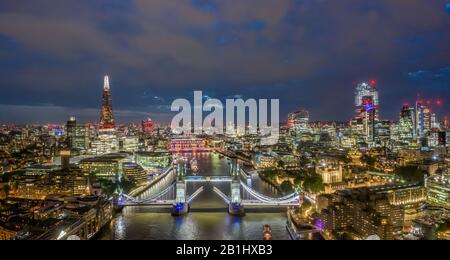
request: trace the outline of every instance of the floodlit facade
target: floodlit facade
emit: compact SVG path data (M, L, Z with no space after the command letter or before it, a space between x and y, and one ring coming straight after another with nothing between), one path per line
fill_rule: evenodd
M427 201L432 205L448 209L450 209L450 180L449 176L443 176L435 175L437 176L432 176L427 179L426 182L427 195L428 197Z
M91 145L91 150L92 154L100 155L110 153L118 152L119 150L119 142L116 131L113 129L109 129L107 130L102 130L99 134L96 140L93 141Z
M84 174L90 176L94 176L101 179L108 179L115 180L119 178L123 173L123 164L131 161L128 155L124 154L109 154L103 156L91 158L84 159L80 161L79 166Z
M185 138L180 138L178 139L172 139L169 145L169 151L174 152L195 152L208 151L209 149L206 144L205 140L204 140L200 138L189 138L183 139Z
M137 152L135 156L135 159L136 163L145 169L162 169L169 166L171 159L170 154L167 152Z
M134 152L138 151L139 147L139 138L136 136L125 136L127 137L122 137L120 140L120 150L126 152Z
M320 219L324 222L325 230L334 231L343 231L350 230L362 239L375 235L379 236L382 240L390 240L394 239L395 235L400 234L403 228L404 220L404 210L403 206L395 205L390 203L388 194L386 192L390 189L386 188L379 190L376 188L361 188L357 189L339 191L333 195L330 204L320 213Z
M342 182L343 178L343 172L342 165L341 165L337 163L328 163L324 161L323 161L316 166L316 173L322 176L323 183L326 184L331 184L338 183Z
M147 183L148 182L148 178L146 173L143 168L139 165L135 163L129 162L123 164L123 172L126 178L135 183L138 185L143 185Z

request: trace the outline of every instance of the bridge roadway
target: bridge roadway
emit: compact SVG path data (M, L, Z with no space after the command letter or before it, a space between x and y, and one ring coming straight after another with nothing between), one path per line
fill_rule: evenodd
M245 212L250 213L285 213L288 207L284 206L275 206L252 205L248 206L245 206ZM141 207L145 207L145 212L156 213L170 213L172 210L172 204L158 205L151 204L147 205L130 205L126 207L128 208ZM228 208L224 206L222 207L192 207L189 209L189 213L228 213Z
M230 182L232 181L232 177L230 176L186 176L185 179L186 182Z

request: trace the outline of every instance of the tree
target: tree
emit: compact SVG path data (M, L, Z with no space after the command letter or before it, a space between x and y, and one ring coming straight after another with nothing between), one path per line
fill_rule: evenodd
M401 167L398 167L394 172L395 175L403 180L407 182L414 183L423 183L424 181L424 177L427 173L428 172L422 170L417 166L405 166Z
M301 186L304 180L305 180L305 176L301 174L300 174L296 176L294 180L294 184L297 186Z
M277 167L281 169L284 169L285 167L285 162L283 160L279 160L277 164Z
M128 193L133 190L136 186L134 183L126 179L122 179L120 183L119 184L119 185L125 193Z
M363 162L363 163L371 168L373 168L375 165L376 159L373 157L367 154L364 154L361 158L361 162Z
M98 181L100 182L103 193L104 193L109 196L113 195L116 190L118 184L108 179L102 179Z
M17 170L17 171L5 173L3 175L1 178L3 181L4 182L10 182L14 176L16 176L21 175L25 173L25 171L21 170Z
M343 155L339 155L338 158L338 160L342 161L344 164L348 164L352 162L352 160L348 155L344 154Z
M9 195L10 190L10 186L7 184L5 184L3 188L3 190L5 194L6 197L10 196Z
M311 173L310 171L306 170L299 170L301 171L296 171L295 174L294 185L298 186L302 185L302 184L305 180Z
M284 181L280 186L281 190L286 193L290 193L294 192L294 189L291 182L289 181Z
M439 232L445 232L450 230L450 220L447 220L443 222L438 224L437 225L436 231Z
M270 170L265 170L261 172L261 175L265 178L270 179L268 180L274 181L276 178L278 174L278 171L276 170L272 170L272 169Z
M345 232L333 231L333 236L338 240L353 240L353 238L349 233Z
M322 176L318 174L311 174L304 180L303 185L304 190L311 193L318 193L324 191L324 186L322 178Z

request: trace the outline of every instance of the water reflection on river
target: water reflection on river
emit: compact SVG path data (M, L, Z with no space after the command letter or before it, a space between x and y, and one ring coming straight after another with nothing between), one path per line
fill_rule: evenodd
M262 239L262 229L265 224L271 225L274 239L290 239L285 227L286 221L286 213L247 213L244 218L230 216L226 211L226 206L221 198L212 191L213 185L217 187L227 195L230 191L229 183L189 183L187 189L188 193L192 193L199 187L203 185L205 189L193 202L191 206L191 211L187 216L179 217L172 217L168 210L158 210L148 207L129 207L116 217L100 236L101 239L131 240L137 239L144 240L257 240ZM217 154L209 153L200 153L202 154L188 155L197 157L200 172L196 175L207 176L222 176L229 175L229 167L226 159L220 158ZM254 189L269 196L279 196L274 188L257 177L252 177L251 184Z

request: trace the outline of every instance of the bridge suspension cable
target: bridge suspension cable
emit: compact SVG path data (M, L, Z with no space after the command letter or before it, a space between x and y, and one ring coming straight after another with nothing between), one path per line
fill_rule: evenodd
M174 196L175 187L175 183L172 183L172 184L163 190L155 194L153 194L150 198L142 199L132 197L126 194L121 194L121 196L123 196L126 200L121 203L125 205L129 204L133 205L148 204L167 204L168 201L172 201ZM161 200L162 197L168 195L172 197L164 200ZM172 194L168 193L172 192Z
M143 204L144 203L145 203L157 200L158 198L162 197L171 191L174 191L175 186L175 182L162 191L151 196L153 197L149 198L148 198L141 200Z
M247 192L252 196L258 200L265 203L270 204L289 204L299 202L300 198L299 194L298 193L294 193L281 198L272 198L264 195L255 191L249 187L244 183L241 180L241 185L244 189Z

